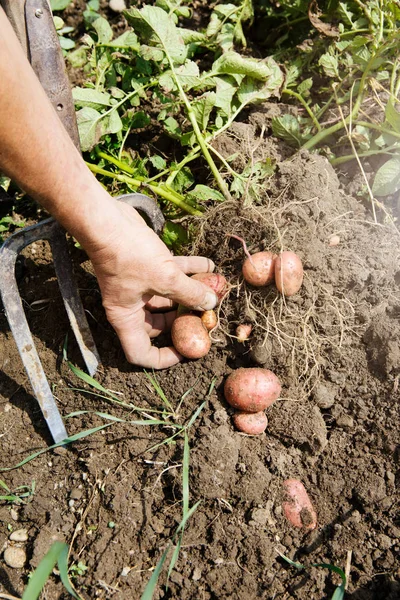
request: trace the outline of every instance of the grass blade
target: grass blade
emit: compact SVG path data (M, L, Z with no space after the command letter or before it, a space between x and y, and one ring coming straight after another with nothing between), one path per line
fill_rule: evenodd
M121 400L115 395L111 392L105 388L98 382L93 378L80 369L76 367L69 361L67 361L67 365L76 376L87 384L101 392L119 404L122 404Z
M76 594L73 586L70 580L69 575L68 560L69 554L69 550L68 545L64 544L62 549L58 558L58 567L60 575L61 580L65 588L69 593L71 595L78 600L81 598Z
M61 542L55 541L30 578L29 582L23 593L22 600L37 600L53 569L60 557L64 556L62 564L64 570L66 558L68 555L68 546ZM71 595L78 600L79 599L69 582L68 575L67 577L69 588L65 587ZM60 561L59 563L60 572L61 574Z
M163 553L156 567L153 572L151 577L141 597L141 600L152 600L158 580L164 564L174 540L176 537L185 526L187 521L195 511L199 505L201 501L198 501L188 512L186 516L182 520L175 532L169 544L166 549Z
M11 467L4 467L0 468L0 472L7 472L19 468L24 465L33 460L42 454L47 452L53 449L79 440L89 436L110 426L115 423L111 422L96 427L79 432L57 443L42 449L30 455L24 459L18 464Z
M156 392L160 397L162 401L168 409L172 412L174 412L174 410L171 404L165 395L164 391L163 390L157 380L154 371L153 372L153 376L152 376L146 371L144 371L146 376L154 388Z

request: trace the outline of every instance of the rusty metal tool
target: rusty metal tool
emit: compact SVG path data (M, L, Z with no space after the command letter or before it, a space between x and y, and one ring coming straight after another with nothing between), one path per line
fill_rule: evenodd
M52 393L40 360L23 308L15 276L15 266L18 255L25 247L39 240L49 240L57 279L68 317L89 374L94 375L100 361L96 346L91 334L75 280L65 231L54 219L50 218L36 224L22 229L8 238L0 249L0 293L8 322L35 395L53 438L56 444L68 437L66 429ZM79 150L79 139L72 96L63 58L49 5L47 0L1 0L22 44L27 50L33 68L54 107L76 146ZM134 193L120 196L116 199L127 203L141 212L148 223L157 233L161 233L164 223L164 217L154 200L142 194ZM17 5L24 10L24 20L16 9Z

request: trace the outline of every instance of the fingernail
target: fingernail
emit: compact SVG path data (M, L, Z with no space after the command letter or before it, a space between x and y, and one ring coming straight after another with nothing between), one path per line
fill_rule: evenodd
M196 310L209 310L214 309L218 302L218 299L215 293L211 291L210 291L206 293L202 306L196 307Z

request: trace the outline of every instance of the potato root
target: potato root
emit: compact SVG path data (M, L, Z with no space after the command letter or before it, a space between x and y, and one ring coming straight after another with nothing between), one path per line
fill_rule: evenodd
M300 528L304 528L308 530L312 530L316 528L317 524L317 516L310 499L301 481L294 479L288 479L283 484L286 496L286 498L282 506L285 517L293 526Z
M281 390L281 386L279 380L270 370L261 368L239 368L228 376L224 386L224 394L227 401L230 405L239 410L251 413L256 413L262 411L275 402L279 397Z
M298 292L303 282L303 267L300 259L294 252L286 251L281 253L275 262L275 283L278 290L285 296L292 296Z
M189 314L183 314L175 319L172 325L171 331L172 343L176 350L183 356L190 359L197 359L206 355L209 351L211 347L211 341L207 330L203 324L200 317Z
M256 287L266 286L274 281L274 274L276 255L268 251L260 252L251 255L251 259L247 258L243 264L242 273L245 280L250 284Z
M249 435L258 435L264 432L267 427L268 421L266 416L264 412L262 411L255 413L250 413L242 411L237 411L233 416L233 421L236 428L240 431Z

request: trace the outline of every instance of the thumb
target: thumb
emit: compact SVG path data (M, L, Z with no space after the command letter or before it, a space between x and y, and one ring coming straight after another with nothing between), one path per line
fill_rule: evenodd
M199 281L191 278L186 275L179 269L176 269L173 287L166 296L176 302L185 306L199 310L211 310L218 304L218 300L217 296L211 288Z

